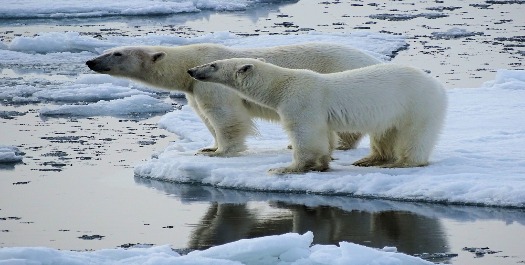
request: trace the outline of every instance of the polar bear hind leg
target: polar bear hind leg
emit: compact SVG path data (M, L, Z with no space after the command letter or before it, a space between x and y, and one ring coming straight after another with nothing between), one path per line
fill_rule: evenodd
M392 128L384 132L379 134L375 133L370 135L371 152L368 156L357 161L352 164L355 166L365 167L378 166L393 163L395 160L394 144L397 137L398 131L396 128Z
M359 142L362 137L362 134L358 133L339 132L338 135L339 137L337 150L346 150L355 149L357 146Z
M329 155L317 153L310 153L310 155L298 157L294 156L294 162L290 165L286 167L276 168L270 169L269 172L271 174L278 174L276 175L285 174L293 174L304 173L310 171L314 171L323 172L329 170L329 163L331 160L331 156Z
M319 126L319 124L313 128L307 128L300 123L295 123L295 126L284 126L288 133L292 142L293 148L293 159L292 164L286 167L270 169L269 173L274 174L303 173L309 171L325 171L329 169L329 164L332 159L331 156L331 152L333 148L332 144L334 141L334 134L328 130L328 126ZM323 140L324 139L329 139L329 141ZM297 128L302 126L304 128Z
M437 140L441 124L433 122L423 121L419 123L413 123L413 126L406 126L399 130L395 142L394 149L396 160L392 163L381 165L379 167L390 168L420 167L429 165L428 161L433 148Z

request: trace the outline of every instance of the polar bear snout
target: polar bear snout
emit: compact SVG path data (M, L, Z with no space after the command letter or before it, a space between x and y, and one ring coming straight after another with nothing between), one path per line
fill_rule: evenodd
M96 64L94 60L88 60L87 62L86 60L86 64L91 70L95 65Z
M196 72L196 71L193 67L192 69L188 69L187 72L191 77L195 78Z
M188 70L187 71L188 74L193 78L200 81L204 81L204 80L208 79L209 76L208 71L202 69L202 67L195 67Z
M97 64L95 60L88 60L87 62L86 60L86 65L92 70L96 71L97 67Z
M92 70L99 73L104 72L109 72L111 69L108 67L102 67L101 64L98 64L96 59L94 59L86 61L86 65Z

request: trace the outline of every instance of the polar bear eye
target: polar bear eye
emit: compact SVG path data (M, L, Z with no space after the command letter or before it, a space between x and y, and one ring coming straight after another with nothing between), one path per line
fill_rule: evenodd
M212 68L216 68L216 64L214 63L209 66Z
M122 53L120 52L116 52L112 55L117 56L122 56Z

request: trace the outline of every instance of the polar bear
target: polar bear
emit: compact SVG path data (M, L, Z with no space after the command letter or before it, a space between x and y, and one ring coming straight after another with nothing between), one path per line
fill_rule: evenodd
M371 154L352 164L358 166L403 167L427 166L430 154L438 138L445 116L447 98L442 84L424 72L411 67L392 64L379 64L338 73L322 74L302 69L288 69L255 59L241 58L213 61L214 62L187 70L189 75L198 80L223 84L246 97L276 111L281 116L281 121L291 140L293 148L293 160L290 166L270 170L277 174L306 172L310 170L323 171L328 170L332 148L325 139L331 137L330 131L344 131L370 134L371 144Z
M242 98L237 94L220 85L211 83L197 82L186 74L187 69L215 60L239 57L261 57L272 63L285 67L296 68L304 68L323 73L337 72L380 63L381 61L361 51L337 44L323 43L308 43L304 44L263 48L238 49L212 44L199 44L174 47L147 46L129 47L120 47L109 50L100 56L86 62L87 66L95 72L133 79L156 87L184 92L190 105L200 117L214 137L215 142L213 146L199 151L210 156L231 156L246 149L245 140L248 135L255 132L253 118L260 118L273 121L278 121L279 117L275 111ZM359 134L340 133L340 149L349 149L354 148L360 138Z

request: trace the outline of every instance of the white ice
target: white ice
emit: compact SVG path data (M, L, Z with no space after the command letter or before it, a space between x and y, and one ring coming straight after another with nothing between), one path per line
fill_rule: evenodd
M444 32L434 32L430 33L436 38L439 38L448 39L466 37L478 35L482 35L484 33L478 32L471 32L461 28L454 27Z
M264 1L250 0L148 0L147 4L143 1L138 0L122 1L106 1L102 0L80 1L56 0L51 5L50 2L35 0L23 0L21 1L4 1L0 7L0 17L7 19L19 19L38 18L42 19L75 18L119 16L172 15L172 14L192 12L199 12L203 10L228 11L244 10Z
M127 115L151 113L159 113L166 112L172 109L171 105L158 99L145 95L133 95L133 96L106 101L102 100L95 103L84 105L63 105L52 109L45 107L39 111L41 115L48 116L101 116L109 114L117 116L122 115Z
M274 236L269 236L251 239L245 239L210 248L202 251L194 251L182 256L166 245L143 248L117 249L107 249L89 252L62 251L43 247L0 248L0 265L20 265L24 264L45 265L49 264L58 265L74 265L95 264L102 265L109 264L113 265L124 264L128 265L139 264L143 265L148 264L161 265L165 264L192 265L206 265L210 264L225 265L239 265L243 264L256 265L320 265L324 264L329 265L347 264L358 265L415 265L434 264L418 258L396 252L395 248L388 247L381 250L341 241L338 246L332 245L312 245L314 235L310 231L302 235L291 233Z
M23 158L23 156L18 148L14 146L2 145L0 145L0 163L12 163L21 162Z

